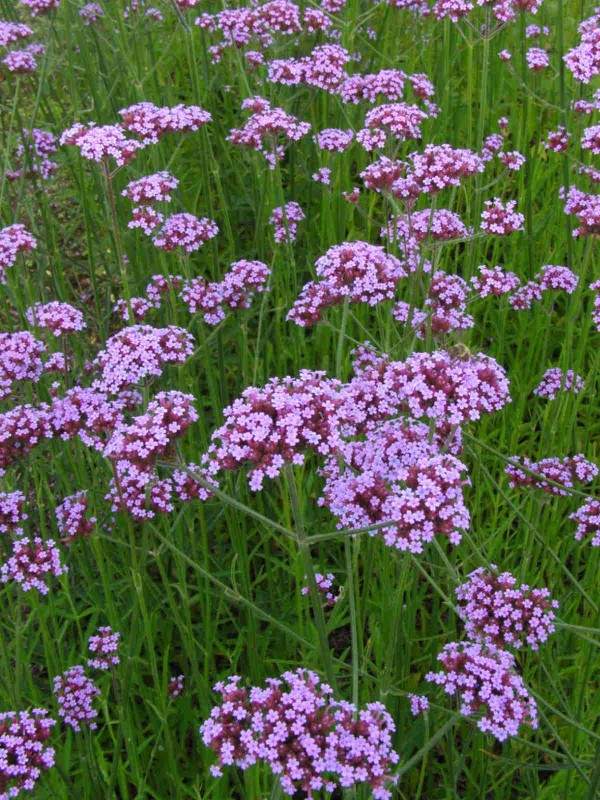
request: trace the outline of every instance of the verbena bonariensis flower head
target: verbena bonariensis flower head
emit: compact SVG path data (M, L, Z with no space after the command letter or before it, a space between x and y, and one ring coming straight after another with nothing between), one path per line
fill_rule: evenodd
M195 397L175 391L167 392L159 392L149 404L144 414L134 417L130 425L119 425L113 433L104 450L105 457L115 460L127 460L142 468L154 463L159 456L165 455L175 439L181 437L190 425L198 419L198 415L194 407Z
M53 301L45 304L37 303L26 310L27 321L32 325L49 330L54 336L59 337L68 333L82 331L86 326L83 315L79 310L67 303L57 301Z
M104 12L99 3L91 2L93 3L88 3L81 8L78 12L82 19L85 25L91 25L104 17Z
M212 434L212 443L202 462L209 476L213 476L222 470L232 471L248 464L251 490L256 491L261 489L265 477L274 478L278 476L285 464L304 464L306 451L314 451L321 455L335 452L341 443L335 411L340 402L337 393L338 383L326 378L325 373L303 370L298 378L272 378L263 388L249 387L224 411L225 423Z
M43 343L38 340L29 332L20 331L13 333L0 333L0 399L4 399L11 394L14 383L29 380L37 382L42 374L43 368L41 355L46 349Z
M493 358L482 354L473 355L466 360L455 358L447 351L439 350L432 353L415 353L403 362L393 362L389 370L389 381L393 382L394 388L410 415L416 419L424 417L445 421L453 425L461 425L467 422L478 420L482 414L491 414L499 410L510 400L509 383L504 370Z
M574 186L571 186L566 195L566 202L563 210L567 214L576 215L580 226L573 231L573 236L583 236L600 235L600 195L588 194L581 191ZM560 196L565 199L564 190L561 190Z
M533 280L527 283L516 290L509 300L510 306L516 310L528 310L534 302L538 302L542 300L542 290L537 281Z
M12 462L23 458L38 444L43 440L52 436L52 430L47 406L36 407L30 404L19 405L0 415L0 469L4 469Z
M313 137L319 150L333 152L343 152L348 149L352 142L354 135L353 130L345 130L334 128L328 128L320 131Z
M137 205L146 205L161 201L167 202L171 201L171 192L179 185L179 180L172 175L167 171L161 171L130 182L122 192L122 195L128 198Z
M87 666L101 670L107 670L120 663L118 652L119 642L121 634L118 632L113 632L111 626L100 626L96 633L89 638L88 645L89 650L93 657L87 661Z
M196 131L212 120L211 115L206 111L197 105L187 106L181 104L171 107L158 107L149 102L140 102L119 111L123 129L136 134L142 139L142 144L157 143L161 137L168 133Z
M260 97L256 97L243 101L242 108L251 111L251 115L242 129L231 129L227 140L238 146L244 146L260 152L266 159L271 169L275 168L276 162L282 160L285 152L285 148L281 141L297 141L310 132L311 127L310 123L302 122L292 115L288 114L281 108L273 108L267 101Z
M595 14L582 22L578 29L581 39L579 44L567 52L563 59L567 67L577 80L587 85L596 75L600 74L600 14L596 8Z
M410 702L412 716L415 717L427 712L429 709L429 701L426 696L409 693L407 696Z
M67 572L68 568L61 564L60 553L53 540L49 539L45 542L39 537L32 539L25 537L12 542L12 557L0 567L0 579L4 583L13 581L20 585L24 591L35 589L45 596L50 591L46 579L51 575L58 577Z
M165 251L169 252L181 247L188 253L198 250L208 241L218 235L219 229L215 222L207 218L200 219L189 213L184 212L168 216L158 234L153 238L153 242L156 247Z
M193 352L194 339L185 329L174 326L159 328L146 325L134 325L120 331L108 339L104 349L97 354L93 364L101 369L101 375L95 387L110 394L115 394L126 387L139 383L146 378L161 376L165 364L183 364Z
M94 122L87 125L77 123L70 128L64 131L60 138L60 145L72 145L78 147L82 157L91 161L108 163L109 158L113 158L119 167L129 163L135 158L137 150L141 148L142 144L136 140L127 138L121 125L112 125L96 126Z
M484 298L490 295L500 296L511 292L517 289L520 284L520 280L515 273L504 271L500 266L496 266L489 268L483 265L478 267L479 275L471 278L471 281L480 298Z
M288 203L283 207L276 207L272 212L269 222L274 228L274 237L276 242L281 243L286 242L291 243L295 241L296 237L298 223L304 219L305 215L298 203L292 201Z
M293 85L305 84L320 88L330 93L336 93L346 77L345 66L350 60L350 54L346 49L337 44L326 44L315 47L309 56L301 58L277 59L269 62L268 79L271 82Z
M126 512L139 521L152 519L156 514L164 514L171 513L174 509L173 499L174 491L173 481L166 479L159 479L155 467L133 462L126 459L113 461L114 476L109 483L109 490L104 499L110 502L112 512Z
M58 8L60 0L21 0L22 3L29 8L32 18L49 12Z
M59 707L59 716L64 719L65 723L76 731L80 731L82 725L95 730L97 726L95 720L98 715L98 711L94 709L92 704L95 698L100 695L100 691L91 679L85 675L83 666L77 665L68 669L61 675L55 677L53 683L53 693L56 695Z
M326 481L320 504L326 506L339 520L338 527L358 528L386 522L391 524L378 530L387 545L414 553L422 553L424 544L431 542L436 534L447 536L455 546L461 542L461 531L469 527L470 517L464 502L462 487L470 483L463 464L451 455L440 455L437 444L429 442L427 427L418 423L397 420L370 431L365 440L345 444L341 451L344 462L342 469L337 458L328 459L323 471Z
M437 145L429 144L422 153L413 153L408 156L408 161L404 163L404 169L396 175L391 184L391 191L394 196L409 203L415 200L421 194L435 195L444 189L453 186L459 186L461 181L484 171L485 163L481 156L473 151L463 148L454 148L447 144Z
M566 488L573 488L576 483L587 483L592 481L597 475L599 471L597 466L585 458L581 453L573 457L557 458L548 458L535 462L528 458L514 457L513 461L517 462L534 475L528 474L514 464L508 464L504 470L511 479L509 485L514 488L532 486L540 489L549 494L565 496L569 494ZM549 480L561 485L555 486L547 482Z
M524 230L523 224L525 219L521 213L515 211L516 201L514 200L505 203L498 197L484 202L486 207L481 216L481 230L491 235L504 236L516 231L520 231Z
M580 376L575 374L573 370L569 370L564 372L559 368L549 368L544 374L539 384L532 392L541 397L551 400L555 399L561 392L571 392L576 395L585 388L584 379Z
M29 38L34 35L33 30L28 26L24 24L6 21L0 21L0 46L5 47L18 41Z
M537 708L522 679L516 672L514 655L492 645L466 642L460 643L453 642L446 645L438 656L443 668L439 673L430 672L424 677L427 681L443 686L447 695L458 695L460 702L460 712L466 716L478 715L477 726L482 732L493 734L500 742L518 734L521 724L537 729Z
M48 156L54 154L57 150L57 141L55 136L48 131L34 128L30 130L22 129L23 140L18 146L16 152L16 158L23 165L19 168L6 173L8 181L14 181L24 177L30 178L35 176L43 180L49 180L58 168L56 163L48 159Z
M18 254L28 252L37 247L37 241L26 229L24 225L20 224L15 224L0 230L0 283L5 284L6 280L5 270L14 265L17 259Z
M600 547L600 501L596 500L592 498L588 498L580 508L568 517L578 523L575 538L578 541L591 538L590 544L595 547Z
M458 601L458 613L465 623L465 630L471 640L489 643L499 648L512 647L519 649L526 644L533 650L537 650L554 630L554 609L558 608L558 602L550 599L549 589L533 589L525 584L517 587L517 579L509 572L499 574L495 565L491 565L493 572L481 567L469 574L467 581L456 589Z
M407 76L403 71L395 69L383 69L377 73L367 74L358 74L345 79L339 88L339 94L344 102L357 104L364 100L375 103L380 96L387 101L397 101L402 99L404 91L404 86Z
M94 529L96 521L95 517L87 518L88 506L88 499L86 491L81 491L73 495L66 497L55 509L55 513L58 529L62 537L62 541L67 544L74 542L77 538L86 538L90 536Z
M46 744L51 734L51 729L56 723L43 708L30 711L0 713L0 799L7 800L18 796L21 791L32 791L43 772L54 766L54 750Z
M128 223L128 228L133 229L141 229L144 234L149 236L154 232L156 228L164 222L164 215L151 206L147 205L132 208L132 218Z
M554 152L563 152L568 149L569 139L572 134L563 126L559 126L556 130L548 132L544 146L547 150L551 150Z
M316 673L300 669L282 674L281 679L269 679L265 688L253 687L249 692L240 685L241 679L235 676L214 686L223 698L222 705L215 707L200 729L203 742L217 753L218 765L211 768L213 775L220 776L224 766L238 766L243 770L258 762L264 762L279 779L284 792L290 796L302 789L310 799L321 790L331 792L338 788L348 788L363 783L368 784L376 800L389 800L392 795L389 786L397 781L389 772L400 758L392 746L391 737L395 730L392 719L381 703L370 703L360 712L352 704L334 699L332 688L321 682Z
M24 511L25 497L23 493L19 491L0 493L0 533L12 533L21 534L22 530L20 526L23 521L27 519L27 515Z
M402 141L421 138L422 133L421 126L429 115L417 106L401 102L378 106L367 113L365 120L365 127L356 134L357 141L368 151L385 147L389 136L397 143Z
M579 280L578 276L568 267L551 265L542 266L540 273L535 276L535 279L539 284L542 290L564 291L571 295L576 288Z
M548 52L542 48L536 47L532 47L527 50L525 55L529 69L535 72L540 71L548 67L550 62Z
M262 262L243 259L232 263L230 269L220 282L209 283L205 279L200 277L184 282L180 296L187 305L191 313L201 312L207 324L216 325L225 318L225 308L229 306L233 310L249 307L251 299L255 292L259 293L268 289L267 283L270 273L269 267Z
M287 319L293 321L302 326L308 326L320 321L323 308L342 303L347 296L351 302L362 302L373 306L382 301L393 297L397 283L407 275L402 262L382 248L362 241L345 243L331 247L316 263L316 272L320 280L306 284L294 306L287 315Z
M171 699L175 699L181 695L183 691L184 685L185 676L181 673L180 675L171 677L167 690L168 694Z
M439 242L468 237L474 232L464 224L459 215L447 209L425 209L411 214L401 214L389 220L386 228L382 229L381 235L387 237L390 242L399 241L404 252L408 245L410 238L419 243L423 241Z
M339 599L340 593L337 594L333 591L335 576L331 573L324 575L320 573L315 573L315 581L319 591L328 605L335 605ZM301 594L305 596L309 595L310 591L308 585L301 588Z

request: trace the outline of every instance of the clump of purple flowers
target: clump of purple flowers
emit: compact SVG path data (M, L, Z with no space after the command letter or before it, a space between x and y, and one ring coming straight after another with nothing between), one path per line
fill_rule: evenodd
M94 709L92 704L95 698L100 695L100 691L91 679L86 676L82 666L78 665L67 669L62 675L54 677L53 691L57 698L59 709L59 715L74 731L80 731L83 724L93 730L97 727L95 720L98 715L98 711Z
M376 800L389 800L392 794L388 786L397 781L389 772L400 758L392 746L391 737L395 729L392 719L381 703L370 703L360 712L351 703L333 700L333 690L311 671L300 669L282 674L281 679L268 679L265 687L252 687L249 692L240 685L242 679L236 676L216 685L215 690L223 696L222 706L216 706L200 729L203 742L217 753L219 764L211 768L213 775L220 776L224 766L237 766L244 769L260 761L265 762L279 779L284 792L291 796L301 789L312 799L317 791L333 792L337 788L349 788L365 782L369 785Z
M26 229L24 225L20 224L15 224L0 230L0 284L6 284L6 270L14 265L17 259L18 254L28 252L37 246L36 240Z
M296 238L297 228L298 223L304 219L305 215L298 203L294 202L289 202L283 207L276 207L273 211L268 222L274 227L274 238L276 242L281 243L285 242L290 243L294 242Z
M38 382L43 370L43 364L40 356L46 349L43 343L38 340L28 332L20 331L13 333L0 333L0 345L2 356L0 363L0 399L4 399L12 393L14 383L30 380L34 382Z
M333 574L331 573L324 575L320 573L315 573L315 580L317 588L324 598L328 605L335 605L339 599L340 595L335 593L333 590L335 578ZM305 596L308 595L310 591L308 585L301 588L301 594Z
M553 495L568 495L566 488L572 488L577 483L587 483L592 481L597 475L599 471L597 466L580 454L573 457L543 459L538 462L534 462L527 458L514 458L513 461L520 463L530 472L535 473L535 475L528 474L514 464L509 464L505 469L506 474L511 478L509 486L514 487L533 486ZM552 481L561 486L556 486L547 482L544 478ZM559 488L564 485L565 489Z
M185 676L181 673L180 675L171 677L167 690L168 694L171 699L175 699L180 696L183 691L184 685Z
M522 679L516 672L514 656L508 652L487 644L454 642L446 645L438 656L443 668L439 673L430 672L425 677L427 681L442 686L448 695L458 695L460 699L460 712L465 715L480 715L476 726L482 731L491 734L503 742L510 736L517 735L521 724L537 729L537 708Z
M498 574L494 564L491 571L481 567L470 574L467 582L455 589L459 604L459 614L464 621L467 634L470 639L492 644L499 648L512 647L519 649L526 643L534 650L547 640L549 634L554 631L554 609L558 608L558 602L550 599L549 589L534 589L524 584L518 587L516 578L508 572Z
M18 796L20 791L32 791L43 772L54 766L54 750L46 744L55 722L44 709L37 708L30 711L0 713L0 799L5 800Z
M570 519L574 520L577 524L577 529L574 538L578 541L591 538L591 545L595 547L600 547L600 501L589 497L577 511L570 515Z
M24 511L25 497L21 491L13 491L15 492L0 493L0 533L6 533L10 532L18 534L22 534L21 523L27 519L27 515Z
M200 248L208 241L218 235L219 229L215 222L207 218L198 218L188 212L184 212L168 216L158 234L153 238L153 242L156 247L165 251L170 252L180 247L188 253L194 252Z
M555 399L561 392L577 394L584 390L585 385L582 377L575 374L573 370L569 370L565 372L558 368L552 368L545 371L539 384L532 392L540 397L551 400Z
M81 491L73 495L66 497L55 509L58 530L62 535L64 543L70 544L78 538L86 538L90 536L93 531L97 521L95 517L87 518L88 504L87 491Z
M86 326L83 315L80 311L69 304L64 302L54 301L45 304L37 303L26 310L27 321L32 325L49 330L56 337L62 336L68 333L82 331Z
M120 636L120 632L113 632L111 626L101 626L96 633L89 638L88 644L89 650L93 657L87 661L87 666L101 670L109 670L112 666L120 664L120 659L118 655L118 651Z
M0 567L0 580L4 583L14 581L25 591L35 589L43 595L48 594L49 590L47 579L51 574L57 577L67 572L68 568L61 564L60 552L51 538L45 542L39 536L32 539L25 537L15 540L12 544L12 556Z
M505 203L499 198L495 197L494 200L489 200L484 203L486 207L482 214L481 230L486 233L498 236L505 236L513 232L524 230L523 225L525 219L523 214L515 211L516 201L512 200Z

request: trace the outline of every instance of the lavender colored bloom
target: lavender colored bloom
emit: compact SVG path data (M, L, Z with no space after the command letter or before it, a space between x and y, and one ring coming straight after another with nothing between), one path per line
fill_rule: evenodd
M584 382L582 377L569 370L564 373L560 368L552 368L545 371L539 384L532 392L538 396L551 400L556 399L560 392L577 394L584 389Z
M0 567L0 580L4 583L12 581L20 585L24 591L35 589L44 595L48 594L49 588L46 580L51 575L58 577L68 571L67 567L61 564L60 553L53 540L49 539L45 542L39 537L32 539L26 537L15 540L12 544L12 557Z
M339 599L340 595L334 593L333 588L335 579L333 574L329 572L326 576L320 573L315 573L315 580L318 590L323 596L327 604L332 606L336 604ZM301 594L306 597L310 592L308 585L301 588Z
M509 485L514 488L532 486L552 495L566 496L568 493L565 489L574 487L576 483L590 483L598 474L599 468L580 454L573 457L557 458L546 458L534 463L528 458L515 457L512 460L521 464L530 472L535 473L535 475L528 474L514 464L508 464L504 471L511 478ZM554 486L543 479L549 479L560 486Z
M568 517L578 523L575 538L578 541L591 539L590 544L594 547L600 547L600 501L596 500L592 498L588 498L580 508Z
M428 698L424 696L410 693L412 694L408 694L408 698L410 702L411 709L411 713L415 718L421 714L426 713L429 709L429 702Z
M238 766L243 770L258 762L265 762L279 779L283 792L292 797L300 788L310 796L320 790L331 792L338 788L348 788L366 782L376 800L390 800L392 794L389 788L397 780L389 773L400 757L392 748L391 736L395 729L392 719L381 703L370 703L360 712L350 703L334 700L332 688L321 682L315 673L300 669L295 672L286 672L278 679L269 679L265 688L253 687L249 692L240 685L241 679L236 676L217 684L214 689L222 695L223 705L215 707L200 729L203 742L217 753L218 765L211 768L213 776L221 776L223 766Z
M523 215L515 211L516 201L512 200L504 203L497 197L493 200L489 200L485 202L486 209L482 213L481 229L486 233L498 236L504 236L516 231L524 230L523 225L525 219Z
M141 148L142 144L136 140L127 138L122 126L116 125L96 126L94 122L87 125L77 123L70 128L64 131L60 138L60 145L70 145L78 147L81 155L85 159L97 162L107 162L112 157L119 167L129 163L135 158L137 150Z
M179 180L166 171L161 171L157 173L145 176L129 183L126 188L122 191L122 195L129 199L138 206L151 204L160 201L170 202L171 198L170 192L174 190L179 184Z
M51 729L56 723L44 709L37 708L30 711L0 713L0 800L7 800L17 797L21 791L33 791L43 772L54 766L54 750L46 744L51 734Z
M283 207L275 207L268 222L274 227L274 237L276 242L281 243L286 242L291 244L296 238L297 226L305 217L304 213L298 203L294 202L289 202Z
M45 304L37 303L26 310L27 321L32 325L49 330L56 337L63 336L68 333L82 331L86 326L83 315L80 311L69 304L63 302L53 301Z
M25 497L23 493L19 491L0 493L0 533L14 533L18 535L22 534L21 523L27 519L27 515L23 509L25 502Z
M73 495L66 497L55 509L55 513L58 529L63 538L63 542L70 544L78 538L87 538L93 532L95 524L97 521L95 517L86 518L88 507L87 491L81 491Z
M181 695L183 691L185 677L182 673L181 675L171 677L167 690L168 694L171 699L175 699Z
M43 343L38 340L28 332L20 331L13 333L0 333L0 400L8 397L12 392L14 383L30 380L34 382L38 382L43 370L41 356L46 349Z
M99 713L92 705L94 699L100 695L100 691L91 679L86 676L83 667L79 665L67 669L62 675L54 677L53 691L57 698L59 706L59 715L73 730L80 731L83 724L93 730L97 727L95 720Z
M143 147L150 143L156 144L167 133L196 131L212 120L211 115L200 107L195 105L187 106L180 104L173 107L158 107L148 102L142 102L120 110L119 114L122 120L123 129L136 134L141 137Z
M87 661L87 666L100 670L107 670L121 662L118 653L119 642L121 634L118 632L113 632L111 626L102 626L98 628L97 633L90 637L88 643L89 650L93 657Z
M430 672L425 677L427 681L444 687L446 694L459 696L461 713L468 716L478 715L477 727L485 733L489 733L501 741L518 734L520 727L524 725L536 729L538 725L536 706L521 677L517 674L513 655L490 645L471 643L452 643L445 646L438 657L443 669L438 673Z
M194 252L200 248L208 241L218 235L219 229L215 222L207 218L200 219L189 213L178 213L167 218L158 235L153 238L153 242L157 248L170 252L180 247L188 253Z
M524 584L518 587L516 578L508 572L498 574L496 566L491 564L493 572L480 567L469 575L467 582L457 588L456 593L459 602L458 613L464 621L466 632L470 639L492 644L498 648L512 647L519 650L525 643L536 651L554 630L554 609L558 608L558 603L550 598L549 589L534 589Z

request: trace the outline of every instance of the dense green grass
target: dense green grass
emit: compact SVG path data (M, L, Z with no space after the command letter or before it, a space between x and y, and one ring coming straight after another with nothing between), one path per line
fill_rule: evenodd
M503 466L512 455L540 458L580 453L599 461L598 334L592 326L590 280L600 278L594 239L573 239L557 190L574 175L566 157L543 150L546 131L566 123L576 140L583 125L568 109L581 90L560 67L560 54L575 44L577 24L594 8L592 3L547 0L538 15L508 26L488 43L447 21L421 20L388 6L350 0L338 17L342 45L362 53L361 71L391 67L429 75L442 113L424 126L424 141L478 148L501 116L509 117L510 145L528 158L520 173L492 172L437 200L475 226L485 198L515 198L526 217L526 232L444 246L435 253L436 267L469 278L480 264L501 264L527 281L545 264L566 264L581 276L578 290L521 313L511 310L505 297L476 306L477 326L460 338L472 351L493 355L510 376L512 402L501 412L467 428L464 455L473 482L466 495L473 523L458 549L432 544L418 557L390 550L377 536L333 537L310 542L314 569L334 572L345 591L326 621L340 697L352 699L356 679L360 704L381 698L395 719L402 777L394 797L424 800L523 798L593 800L599 787L598 678L600 627L597 550L573 538L575 524L568 519L582 499L510 490ZM357 209L343 199L370 158L356 144L344 155L319 154L308 136L291 149L281 167L271 172L260 155L229 146L224 137L242 122L241 101L257 93L320 128L361 126L364 110L314 89L276 86L247 71L239 54L229 49L218 66L206 54L212 37L191 24L200 7L181 16L165 2L163 23L122 16L123 0L104 4L105 20L85 28L72 1L63 0L56 14L33 23L48 51L34 76L1 76L2 165L9 166L23 128L41 127L57 134L75 122L115 123L118 110L134 102L201 104L214 118L202 132L165 138L114 176L120 237L130 265L121 271L105 183L99 168L61 147L57 177L49 184L0 181L0 227L22 221L39 241L35 255L12 269L1 300L4 329L24 328L24 311L33 301L66 300L85 310L89 331L69 342L80 364L119 326L110 308L123 293L141 294L151 274L175 273L219 279L236 258L261 259L273 267L271 291L214 329L170 303L151 323L183 325L195 336L199 349L183 369L169 368L156 388L194 393L201 419L182 441L183 458L198 463L224 408L248 386L311 367L348 379L353 344L368 339L399 360L423 346L390 318L390 302L374 310L351 307L341 344L342 308L327 312L328 324L305 330L285 321L286 313L327 247L359 238L376 244L385 213L380 197L365 192ZM200 744L197 728L215 702L213 683L232 673L256 683L302 665L324 674L326 662L303 587L305 567L297 542L269 524L298 529L286 480L267 481L261 494L250 493L244 473L223 480L224 498L192 504L142 525L121 516L67 550L68 572L44 599L10 584L2 588L0 710L43 706L55 714L51 678L86 657L87 638L102 624L122 634L121 664L102 686L98 731L54 730L57 767L42 778L36 798L256 799L277 795L271 776L257 768L215 780L207 773L214 755ZM545 647L516 657L523 676L538 701L541 727L501 745L478 731L472 719L457 718L452 699L433 694L429 717L412 719L406 694L420 689L442 646L464 635L453 605L454 589L471 570L493 562L534 586L548 586L560 604L560 625ZM55 500L84 487L100 509L111 468L77 441L45 445L2 477L3 491L19 488L29 496L27 530L53 534ZM214 218L221 235L189 259L159 252L140 232L127 230L131 203L119 195L129 180L159 169L170 169L181 181L171 209ZM302 518L309 538L335 530L335 519L316 503L322 484L315 457L295 470ZM550 365L573 369L586 378L586 391L547 402L530 394ZM535 76L524 67L524 26L533 22L551 27L551 69ZM295 245L275 245L267 222L272 208L294 199L307 213ZM274 58L308 52L309 44L280 39L270 51ZM186 674L185 694L171 702L166 691L170 675ZM310 181L318 166L333 167L331 191ZM1 0L3 19L26 19L21 6ZM496 57L503 47L514 53L510 69ZM368 39L364 25L376 29L377 40Z

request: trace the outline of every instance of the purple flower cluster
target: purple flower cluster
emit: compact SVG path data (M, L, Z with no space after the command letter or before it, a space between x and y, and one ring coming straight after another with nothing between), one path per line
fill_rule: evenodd
M341 596L333 591L335 576L331 573L324 575L320 573L315 573L315 580L318 590L323 596L328 605L335 605ZM310 591L308 586L303 586L300 593L304 596L308 595Z
M405 277L406 273L400 260L384 251L385 249L360 241L333 246L316 263L316 273L320 280L306 284L286 318L301 326L310 326L321 320L323 309L333 305L340 305L347 296L350 302L366 303L373 306L382 301L393 297L398 282Z
M563 59L567 67L578 82L588 84L596 75L600 74L600 12L596 9L594 15L580 23L578 30L580 37L580 43L566 53Z
M87 661L87 666L100 670L108 670L120 663L120 659L118 655L118 651L120 636L120 632L113 632L110 626L101 626L96 633L89 638L88 644L89 650L93 657Z
M60 552L51 538L45 542L39 536L32 539L24 537L12 542L12 556L0 568L0 580L4 583L14 581L25 591L35 589L43 595L48 594L49 590L47 579L51 574L57 577L67 572L68 568L61 564Z
M21 791L32 791L43 771L50 769L54 764L54 750L46 744L55 722L44 709L37 708L30 711L0 713L0 800L10 800L18 796Z
M411 709L411 713L415 718L421 714L426 713L429 709L429 701L427 697L420 695L409 693L408 698L410 702Z
M17 169L6 173L7 180L15 181L23 177L29 178L38 177L42 180L47 180L53 176L59 166L47 157L57 152L57 141L55 136L48 131L34 128L30 130L22 129L23 140L16 149L16 157L21 166Z
M577 524L577 529L574 538L578 541L591 538L591 545L595 547L600 547L600 501L589 497L577 511L570 515L570 519L574 520Z
M269 222L274 228L274 238L276 242L281 243L286 242L290 244L296 240L297 226L306 216L299 204L295 202L289 202L284 206L273 209Z
M479 276L472 277L471 281L480 298L484 298L490 295L500 296L514 291L520 285L520 280L515 273L504 271L500 266L496 266L489 268L483 265L478 268L479 272Z
M69 304L63 302L53 301L45 304L37 303L26 310L26 318L31 325L48 330L56 337L64 336L68 333L82 331L86 326L83 315L80 311Z
M156 144L164 136L169 133L190 132L196 131L211 121L211 116L207 111L196 105L188 106L181 104L171 107L159 107L149 102L141 102L122 109L118 113L121 118L123 129L137 135L141 138L142 146L149 144Z
M88 499L86 491L80 491L73 495L67 497L60 503L56 506L55 511L58 529L62 537L62 541L67 544L70 544L79 538L86 538L90 536L93 531L97 521L95 517L87 518L88 506Z
M22 23L11 22L2 20L0 23L0 46L5 47L18 41L29 38L34 35L33 30L28 26Z
M43 368L41 356L46 349L43 343L38 340L28 332L21 331L13 333L0 333L0 347L2 355L0 362L0 399L4 399L12 393L14 383L29 380L37 382L42 374Z
M302 122L292 115L286 113L283 109L271 106L268 101L259 96L243 101L242 108L251 112L250 116L243 128L231 130L227 140L238 146L248 147L262 154L268 162L270 168L274 169L277 161L281 161L285 153L285 148L281 140L297 141L310 132L311 127L309 123Z
M534 72L540 71L548 67L550 62L548 52L542 48L536 47L532 47L527 50L525 55L526 57L527 64L530 70Z
M58 8L60 0L21 0L22 3L29 8L32 17L40 16Z
M513 647L517 650L527 643L533 651L547 640L549 634L554 631L554 609L558 608L558 603L550 598L549 589L534 589L524 584L518 587L516 578L508 572L498 574L496 566L492 565L493 572L480 567L470 574L467 581L455 590L459 603L459 614L465 623L466 632L470 639L493 645L498 648Z
M183 691L184 685L185 676L181 673L180 675L171 677L167 690L168 694L171 699L175 699L181 695Z
M514 210L516 206L516 201L514 200L504 203L501 199L496 197L494 200L489 200L484 203L486 207L481 216L481 229L486 233L497 236L506 236L513 232L524 230L523 224L525 219L524 215Z
M123 127L119 125L108 125L98 126L93 122L88 125L77 123L63 132L60 138L60 145L70 145L78 147L81 156L88 160L107 163L109 159L113 158L119 167L129 163L135 158L137 150L142 147L141 142L129 138L125 135Z
M315 673L300 669L295 672L286 672L278 679L268 679L265 688L253 687L249 692L240 686L241 678L234 676L214 687L222 695L223 704L215 707L200 729L203 742L218 755L218 765L211 768L213 775L220 776L224 766L237 766L244 769L260 761L265 762L280 781L284 792L292 797L300 788L310 797L321 789L331 793L337 788L349 788L366 782L376 800L390 800L392 793L388 787L397 781L389 772L400 758L392 746L391 737L395 729L392 719L381 703L369 703L363 711L349 703L334 700L332 688L320 681Z
M170 252L180 247L188 253L198 250L208 241L218 235L219 229L215 222L207 218L200 219L189 213L185 212L172 215L166 219L158 235L153 238L153 242L156 247L165 251Z
M344 152L351 145L354 135L353 130L345 130L334 128L328 128L322 130L316 134L314 138L319 150L333 152Z
M184 282L180 295L191 313L202 313L206 323L213 325L217 324L225 318L225 308L236 310L249 307L252 296L256 293L260 293L268 290L268 282L271 272L268 266L260 261L250 261L243 259L232 263L230 269L220 282L208 282L201 278L196 278Z
M367 151L384 148L388 141L388 137L392 137L395 144L408 140L420 139L422 135L421 125L428 118L428 114L417 106L401 102L397 103L380 105L368 112L365 119L365 127L357 132L356 139Z
M573 370L569 370L565 372L558 368L552 368L545 371L539 384L532 392L541 397L551 400L555 399L561 393L571 392L575 395L584 390L585 385L582 377L575 374Z
M6 284L6 270L14 265L17 259L18 253L25 253L37 247L36 239L27 231L24 225L20 224L15 224L0 230L0 284Z
M161 201L169 202L171 199L171 192L179 185L179 180L172 175L167 171L161 171L154 174L144 176L141 178L130 182L122 192L122 195L128 198L137 205L146 205Z
M330 93L336 93L346 77L345 67L350 60L350 55L346 49L337 44L326 44L315 47L308 56L300 58L277 59L269 62L268 77L269 82L291 85L307 85L319 88Z
M535 475L528 474L515 465L509 464L505 469L506 474L510 477L510 486L514 488L532 486L552 495L568 495L567 488L573 488L576 483L586 484L592 481L598 474L599 468L580 454L573 457L557 458L547 458L534 462L527 458L514 457L512 460L521 464L530 472L535 473ZM561 486L555 486L547 482L549 480Z
M27 515L23 509L25 502L25 497L21 491L15 491L14 492L0 493L0 533L9 533L22 534L21 523L27 519Z
M427 681L442 686L448 695L460 695L460 712L465 715L481 715L476 726L483 732L490 733L500 741L504 741L510 736L517 735L521 724L537 729L537 709L522 679L516 672L514 656L508 652L486 644L453 642L444 646L438 657L443 669L438 673L430 672L425 677Z
M98 717L98 711L94 709L92 704L95 698L100 695L100 691L91 679L85 675L84 668L79 665L67 669L62 675L54 677L53 691L57 698L59 709L59 715L74 731L80 731L83 724L93 730L98 726L94 720Z
M571 186L566 194L561 189L561 197L566 200L564 208L565 213L577 216L579 224L578 228L574 229L573 236L589 236L600 235L600 194L586 194L574 186Z

